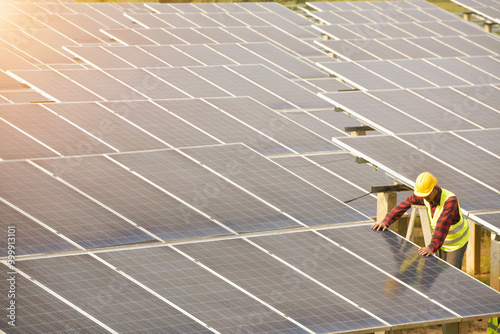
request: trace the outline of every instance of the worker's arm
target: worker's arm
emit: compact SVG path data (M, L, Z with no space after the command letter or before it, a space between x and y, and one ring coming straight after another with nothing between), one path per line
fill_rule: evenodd
M439 249L440 249L444 242L451 226L453 224L457 223L460 219L460 215L458 211L458 202L456 197L454 196L448 198L444 204L442 212L436 224L436 228L434 230L432 238L428 246L423 248L428 248L432 252L431 254L435 253ZM431 255L429 254L420 254L423 255Z
M413 194L412 194L390 211L381 222L378 222L371 225L372 229L385 231L387 228L389 226L396 221L414 204L419 205L423 205L423 200Z

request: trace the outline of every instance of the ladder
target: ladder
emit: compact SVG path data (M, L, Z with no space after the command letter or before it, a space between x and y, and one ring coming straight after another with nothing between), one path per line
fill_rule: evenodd
M432 236L432 230L430 225L430 221L428 216L427 209L425 205L412 205L412 211L411 213L407 231L406 238L411 241L414 241L414 225L417 212L418 211L420 217L425 246L429 244L431 240Z

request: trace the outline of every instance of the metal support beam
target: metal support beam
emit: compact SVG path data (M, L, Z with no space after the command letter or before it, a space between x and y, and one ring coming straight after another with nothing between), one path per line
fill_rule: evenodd
M481 227L470 220L468 220L469 226L470 231L471 231L466 252L466 266L465 271L474 275L480 274L480 265L481 233Z
M491 235L491 250L490 257L491 261L490 266L490 286L496 290L500 291L500 235L496 234L492 232Z

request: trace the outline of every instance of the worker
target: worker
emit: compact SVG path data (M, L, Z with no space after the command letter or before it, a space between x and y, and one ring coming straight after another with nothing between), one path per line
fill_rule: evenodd
M382 221L371 225L372 229L385 231L390 225L396 221L413 205L425 205L431 222L431 226L433 230L433 235L429 244L424 247L419 248L418 254L426 257L432 254L435 254L442 259L460 270L470 234L469 227L466 219L462 214L457 197L449 191L436 185L438 181L431 173L425 172L419 175L416 180L413 194L400 203L386 215Z
M499 318L497 317L495 318L490 318L488 322L487 333L488 334L496 334L500 333L500 331Z

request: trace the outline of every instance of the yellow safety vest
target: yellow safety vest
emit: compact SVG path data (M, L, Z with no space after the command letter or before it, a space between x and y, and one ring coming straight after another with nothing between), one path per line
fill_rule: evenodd
M450 227L449 231L441 248L444 251L449 252L457 250L464 246L467 242L469 238L470 234L469 226L467 220L463 215L457 199L457 204L460 217L460 221ZM433 230L436 228L437 222L443 210L444 204L448 198L455 195L451 192L445 189L442 189L441 197L440 202L436 208L433 216L431 213L431 207L429 202L425 200L424 201L425 206L427 207L428 215L431 221L431 226Z
M490 318L488 322L487 333L488 334L496 334L500 333L499 317L496 318Z

